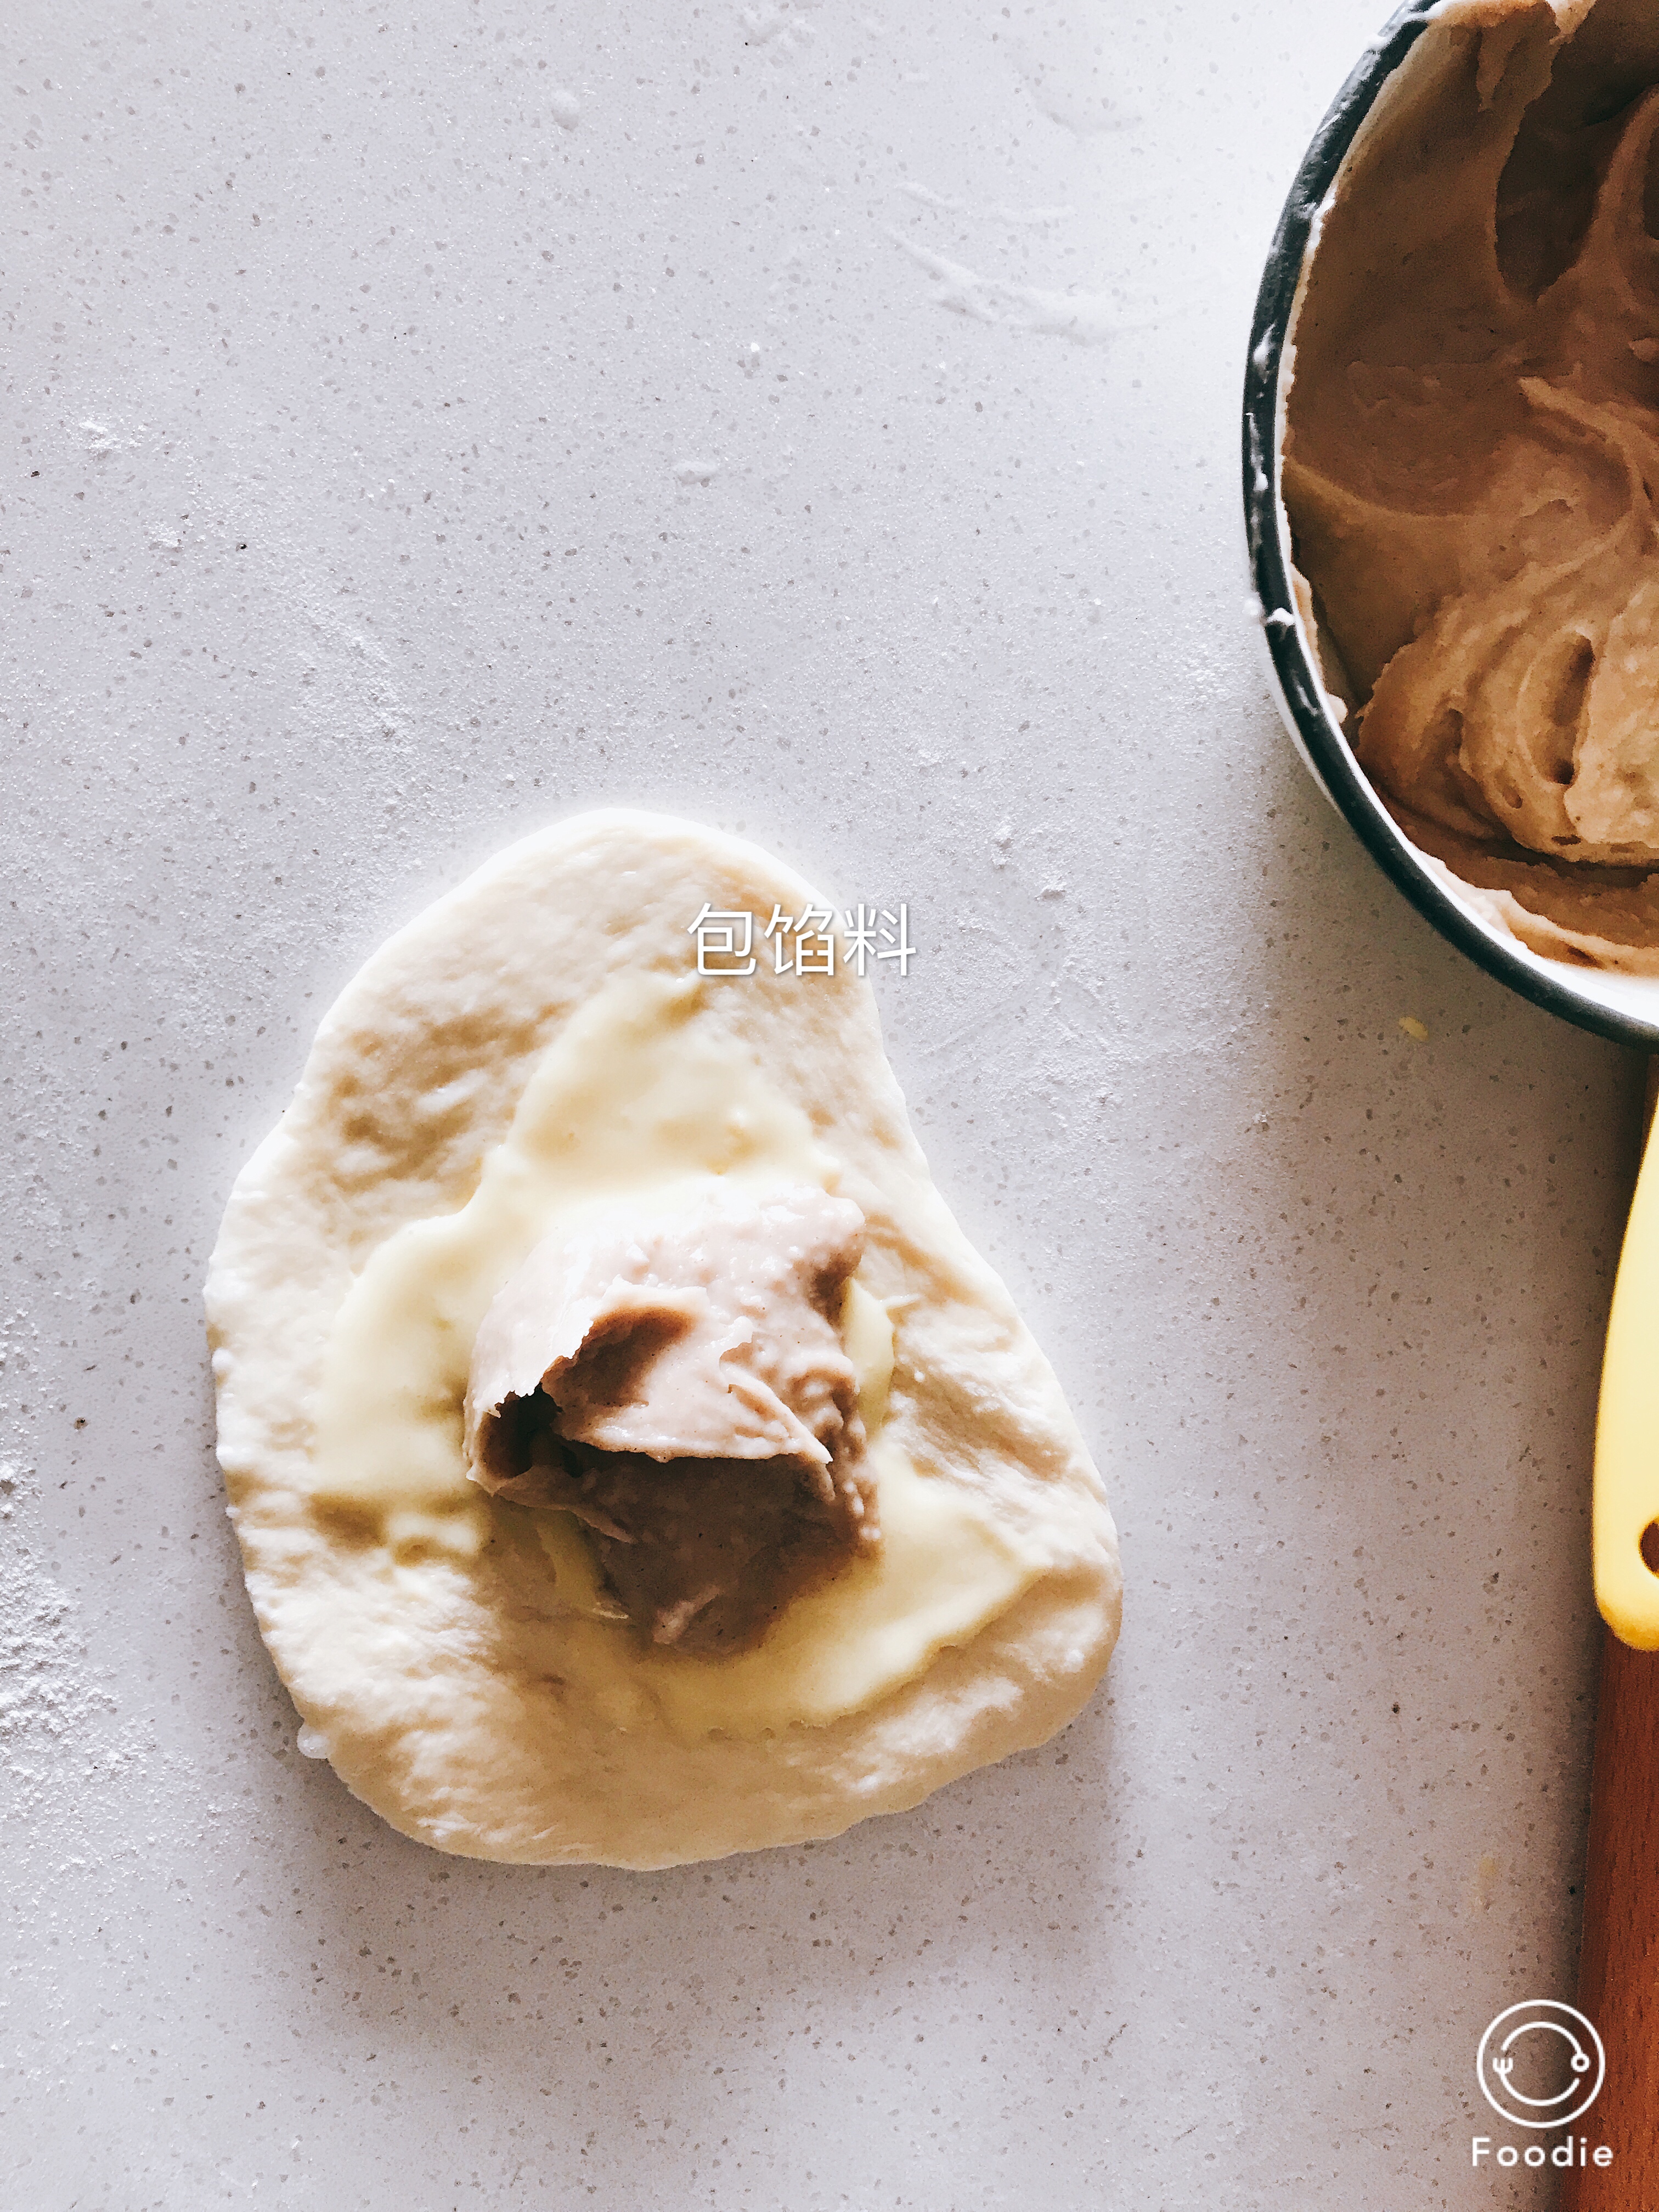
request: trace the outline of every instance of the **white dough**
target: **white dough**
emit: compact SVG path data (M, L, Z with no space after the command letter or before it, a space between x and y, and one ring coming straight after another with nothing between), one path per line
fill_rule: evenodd
M698 981L690 925L703 904L767 915L818 903L806 885L752 845L669 817L611 809L579 817L510 847L383 946L325 1018L291 1106L236 1181L206 1283L222 1463L259 1628L314 1743L351 1789L401 1831L443 1850L492 1859L654 1867L837 1833L860 1818L913 1805L952 1778L1050 1736L1087 1701L1116 1639L1121 1591L1115 1533L1097 1476L1054 1378L1003 1286L965 1241L933 1185L883 1052L872 991L855 975L776 975L763 953L754 975ZM836 1658L837 1578L785 1613L774 1679L768 1641L736 1661L634 1657L628 1630L585 1581L566 1515L537 1514L459 1483L460 1408L471 1335L498 1288L561 1212L649 1188L672 1157L680 1197L713 1174L806 1175L858 1205L866 1225L858 1289L893 1316L894 1365L872 1462L894 1501L893 1565L850 1571L844 1610L865 1650ZM615 1032L611 1079L638 1073L637 1135L603 1095L583 1122L572 1103L590 1038ZM374 1349L403 1345L424 1381ZM389 1452L399 1421L421 1449ZM388 1510L408 1465L408 1510Z

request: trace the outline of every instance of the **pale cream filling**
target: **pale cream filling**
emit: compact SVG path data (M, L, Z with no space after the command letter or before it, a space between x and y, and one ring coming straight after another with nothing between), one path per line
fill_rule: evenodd
M439 1550L464 1559L477 1555L504 1508L468 1480L462 1450L462 1408L475 1334L496 1292L541 1237L623 1197L665 1211L687 1205L714 1175L762 1187L801 1180L834 1188L836 1164L814 1140L809 1122L702 1014L708 985L698 978L647 972L615 980L573 1018L533 1071L505 1140L485 1157L477 1191L458 1212L405 1224L374 1254L342 1305L327 1350L318 1405L313 1498L319 1508L374 1523L394 1554ZM871 1442L883 1546L793 1602L755 1650L720 1659L641 1650L605 1595L586 1541L567 1514L533 1516L561 1607L582 1623L583 1671L619 1723L654 1705L676 1733L750 1735L843 1716L901 1686L946 1645L963 1643L1009 1607L1043 1564L956 1486L919 1474L895 1436L881 1432L893 1367L892 1324L886 1309L856 1281L848 1284L842 1327Z

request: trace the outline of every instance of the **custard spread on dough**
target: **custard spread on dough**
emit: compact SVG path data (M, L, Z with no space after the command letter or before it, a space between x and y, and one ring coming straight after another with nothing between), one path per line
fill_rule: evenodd
M1659 974L1659 13L1648 0L1594 0L1586 11L1529 0L1453 0L1430 24L1353 149L1325 214L1296 324L1283 477L1299 568L1308 580L1328 685L1352 709L1355 753L1409 837L1477 891L1476 904L1537 951L1583 964Z
M594 1414L595 1434L669 1456L742 1458L744 1450L702 1451L710 1440L769 1446L748 1455L832 1466L844 1437L856 1466L851 1484L881 1541L845 1544L826 1578L806 1575L769 1613L756 1642L748 1620L711 1656L648 1645L604 1575L578 1513L493 1496L468 1475L465 1402L481 1330L496 1300L542 1252L557 1280L546 1301L572 1289L579 1255L614 1256L621 1224L653 1222L665 1237L793 1206L799 1245L816 1195L818 1231L848 1256L850 1224L824 1194L836 1170L803 1115L698 1018L708 986L697 978L649 971L617 978L575 1015L532 1073L506 1139L485 1158L476 1191L457 1212L406 1224L374 1253L343 1304L328 1345L318 1409L313 1509L376 1534L398 1554L471 1556L495 1537L517 1541L528 1523L544 1553L592 1690L619 1725L653 1706L678 1734L750 1735L854 1711L915 1676L947 1644L967 1641L1028 1588L1044 1564L959 1490L929 1478L881 1428L893 1358L890 1317L851 1275L822 1255L818 1297L835 1295L837 1350L819 1346L800 1412L776 1392L775 1434L762 1417L719 1433L683 1407L668 1428L641 1427L649 1413ZM473 1429L508 1395L510 1352L475 1392ZM500 1334L507 1346L524 1316L509 1300ZM717 1268L702 1283L665 1286L708 1294ZM650 1620L656 1589L631 1609ZM635 1271L642 1285L653 1268L643 1250ZM854 1387L837 1390L838 1360Z

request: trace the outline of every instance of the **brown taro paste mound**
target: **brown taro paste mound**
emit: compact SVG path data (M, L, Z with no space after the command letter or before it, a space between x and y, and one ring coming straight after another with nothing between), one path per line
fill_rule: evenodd
M1347 705L1356 754L1408 836L1492 898L1486 908L1539 951L1583 963L1659 974L1659 9L1648 0L1596 0L1568 38L1543 0L1462 0L1431 25L1351 156L1325 219L1296 327L1285 460L1285 494L1328 688Z
M465 1422L472 1479L515 1504L571 1513L584 1524L604 1576L633 1625L653 1643L708 1654L734 1651L757 1644L787 1601L879 1542L853 1370L837 1324L847 1283L862 1253L863 1219L857 1207L809 1186L793 1186L761 1198L720 1188L691 1212L653 1222L623 1214L541 1244L500 1292L477 1338Z

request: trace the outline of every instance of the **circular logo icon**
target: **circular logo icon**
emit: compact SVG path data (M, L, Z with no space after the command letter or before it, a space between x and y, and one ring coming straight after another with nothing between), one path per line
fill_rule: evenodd
M1530 2000L1505 2008L1486 2028L1477 2051L1476 2075L1483 2095L1500 2117L1513 2124L1536 2129L1564 2128L1589 2109L1599 2094L1605 2076L1605 2051L1595 2026L1583 2013L1555 2000Z

